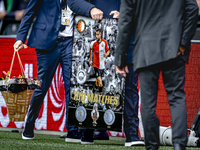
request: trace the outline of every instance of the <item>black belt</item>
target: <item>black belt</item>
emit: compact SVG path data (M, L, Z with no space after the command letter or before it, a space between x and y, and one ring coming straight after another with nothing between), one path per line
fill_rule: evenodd
M63 42L72 37L64 37L58 36L57 39L56 43L57 42Z

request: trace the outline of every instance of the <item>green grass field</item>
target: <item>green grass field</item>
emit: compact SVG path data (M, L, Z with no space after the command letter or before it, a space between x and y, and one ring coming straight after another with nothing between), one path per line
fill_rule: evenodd
M22 140L21 137L21 133L10 132L6 131L0 131L0 150L127 150L131 149L140 150L145 150L145 147L125 147L124 144L124 140L125 139L121 140L122 138L112 138L111 136L110 140L104 140L106 141L100 140L96 140L94 141L94 145L82 145L79 143L70 143L64 142L66 141L58 136L60 135L53 135L35 134L35 139L33 140ZM174 147L168 146L160 146L160 150L172 150L173 148ZM186 149L191 150L199 150L200 148L195 148L189 147Z

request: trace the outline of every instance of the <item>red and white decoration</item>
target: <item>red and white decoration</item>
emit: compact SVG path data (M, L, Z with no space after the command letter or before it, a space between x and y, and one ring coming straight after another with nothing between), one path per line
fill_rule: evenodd
M60 66L58 66L50 87L44 99L44 102L40 111L39 116L36 121L35 129L40 130L45 130L67 132L66 125L65 113L66 111L66 105L64 91L64 85L62 75L62 70ZM190 128L198 109L200 105L200 92L200 78L199 74L200 70L200 43L193 43L192 46L191 53L188 66L186 64L186 80L185 87L187 107L188 113L188 128ZM159 89L157 107L156 112L160 121L160 125L165 127L171 126L170 111L162 81L162 78L160 78L159 83ZM0 38L0 51L1 49L0 58L0 77L4 75L2 73L3 71L7 72L9 70L12 57L13 53L13 45L16 39L8 38ZM27 77L37 78L37 66L35 50L33 48L29 48L25 50L24 49L19 52L25 69L25 73ZM0 127L24 128L24 122L10 122L8 116L5 101L0 93ZM19 76L20 71L17 60L13 67L12 75ZM123 132L113 132L109 131L110 136L125 136ZM143 137L142 125L140 121L140 136Z

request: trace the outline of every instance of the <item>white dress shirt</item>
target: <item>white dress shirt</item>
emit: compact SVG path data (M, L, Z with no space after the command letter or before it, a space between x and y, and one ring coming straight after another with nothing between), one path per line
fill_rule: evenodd
M70 25L66 25L65 29L61 32L60 30L58 36L67 37L71 37L73 34L73 22L74 14L68 6L67 5L67 10L70 11ZM62 21L62 16L61 19L61 24L63 24ZM62 12L62 9L61 10Z

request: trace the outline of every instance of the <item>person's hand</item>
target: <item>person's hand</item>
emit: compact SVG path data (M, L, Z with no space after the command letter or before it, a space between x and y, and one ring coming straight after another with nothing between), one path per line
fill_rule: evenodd
M90 65L93 65L93 63L94 62L90 61Z
M107 55L104 51L103 53L104 59L105 57L106 59Z
M25 10L21 10L19 11L15 11L15 19L16 21L20 21L23 17Z
M120 13L119 12L115 10L116 11L112 11L111 10L110 15L113 15L113 18L119 18Z
M126 77L126 75L129 71L128 70L128 66L122 67L115 66L117 72L123 76Z
M185 47L181 46L179 46L179 48L177 56L182 55L184 55L185 49Z
M6 14L6 12L0 12L0 19L4 19L4 18Z
M103 16L103 12L99 9L95 7L94 7L90 10L90 14L92 18L92 19L97 20L102 20Z
M28 46L24 44L23 43L21 40L18 40L18 42L17 40L13 46L15 51L19 51L20 50L24 47L25 48L29 47Z

